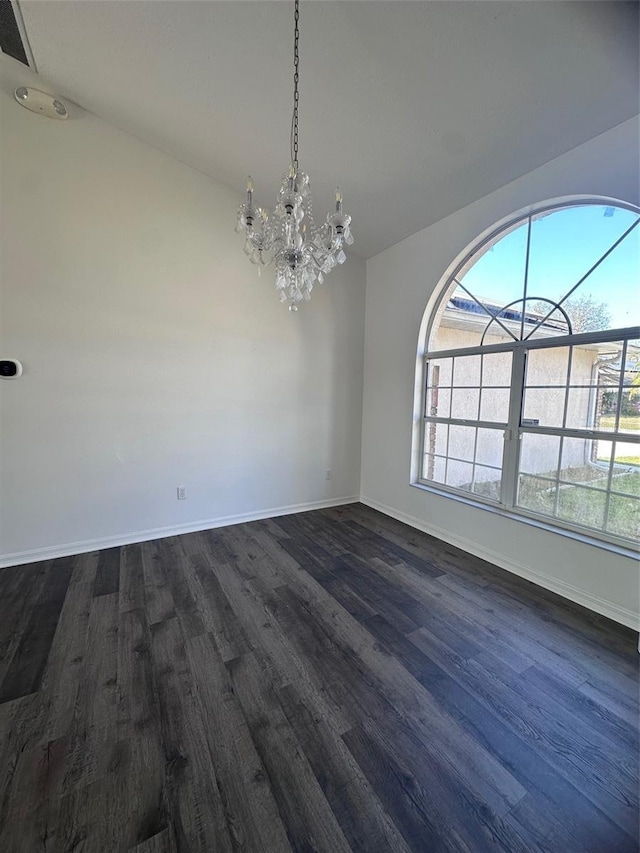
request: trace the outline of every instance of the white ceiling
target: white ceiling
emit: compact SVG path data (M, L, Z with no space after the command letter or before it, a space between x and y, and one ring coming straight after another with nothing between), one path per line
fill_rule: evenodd
M357 253L366 258L549 160L638 113L638 5L631 2L401 2L326 2L306 0L301 3L300 163L311 174L316 212L329 207L336 182L344 189L345 209L353 214ZM289 162L289 134L292 88L292 2L192 2L188 0L112 0L106 1L22 0L20 6L39 73L56 92L240 192L249 170L255 179L257 201L271 205L280 176Z

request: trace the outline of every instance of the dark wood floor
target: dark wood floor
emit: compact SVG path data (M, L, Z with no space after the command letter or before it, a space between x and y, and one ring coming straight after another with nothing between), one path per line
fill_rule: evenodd
M634 851L638 850L638 635L363 506L356 505L237 526L3 570L0 574L0 850L4 853L71 851L78 853L224 851L350 851L543 851L547 853Z

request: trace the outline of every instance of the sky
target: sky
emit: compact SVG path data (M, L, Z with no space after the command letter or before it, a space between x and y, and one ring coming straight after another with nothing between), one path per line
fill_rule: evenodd
M546 298L559 301L638 218L637 213L621 208L613 208L598 204L560 209L532 221L527 284L527 296L534 299ZM597 302L606 302L612 318L611 328L640 325L640 223L577 289L573 296L589 296ZM523 297L528 226L526 219L523 224L501 239L475 263L462 279L462 283L477 297L485 297L505 304Z

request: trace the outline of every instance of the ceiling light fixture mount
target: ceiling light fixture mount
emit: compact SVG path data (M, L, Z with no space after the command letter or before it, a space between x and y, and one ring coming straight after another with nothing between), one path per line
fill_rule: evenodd
M273 262L276 270L276 286L281 303L288 304L290 311L296 312L300 302L309 302L315 281L322 283L326 274L346 260L344 246L354 243L350 228L351 217L343 212L342 194L338 186L336 193L335 211L328 214L324 223L317 227L313 218L309 176L299 169L298 156L299 54L299 0L295 0L294 23L294 97L290 139L291 157L289 168L283 176L274 211L257 206L253 200L254 186L250 176L247 181L246 200L238 210L236 232L245 234L245 251L253 264L265 266Z
M22 106L39 115L58 120L66 120L68 117L68 111L66 105L60 100L54 96L34 88L21 86L15 90L14 95L17 102Z

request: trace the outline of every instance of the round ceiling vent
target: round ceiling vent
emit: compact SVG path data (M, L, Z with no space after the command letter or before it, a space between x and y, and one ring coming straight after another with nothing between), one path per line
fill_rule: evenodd
M68 118L68 110L64 103L60 100L49 94L33 88L23 87L18 87L15 91L15 98L20 104L34 113L54 119L63 120Z

